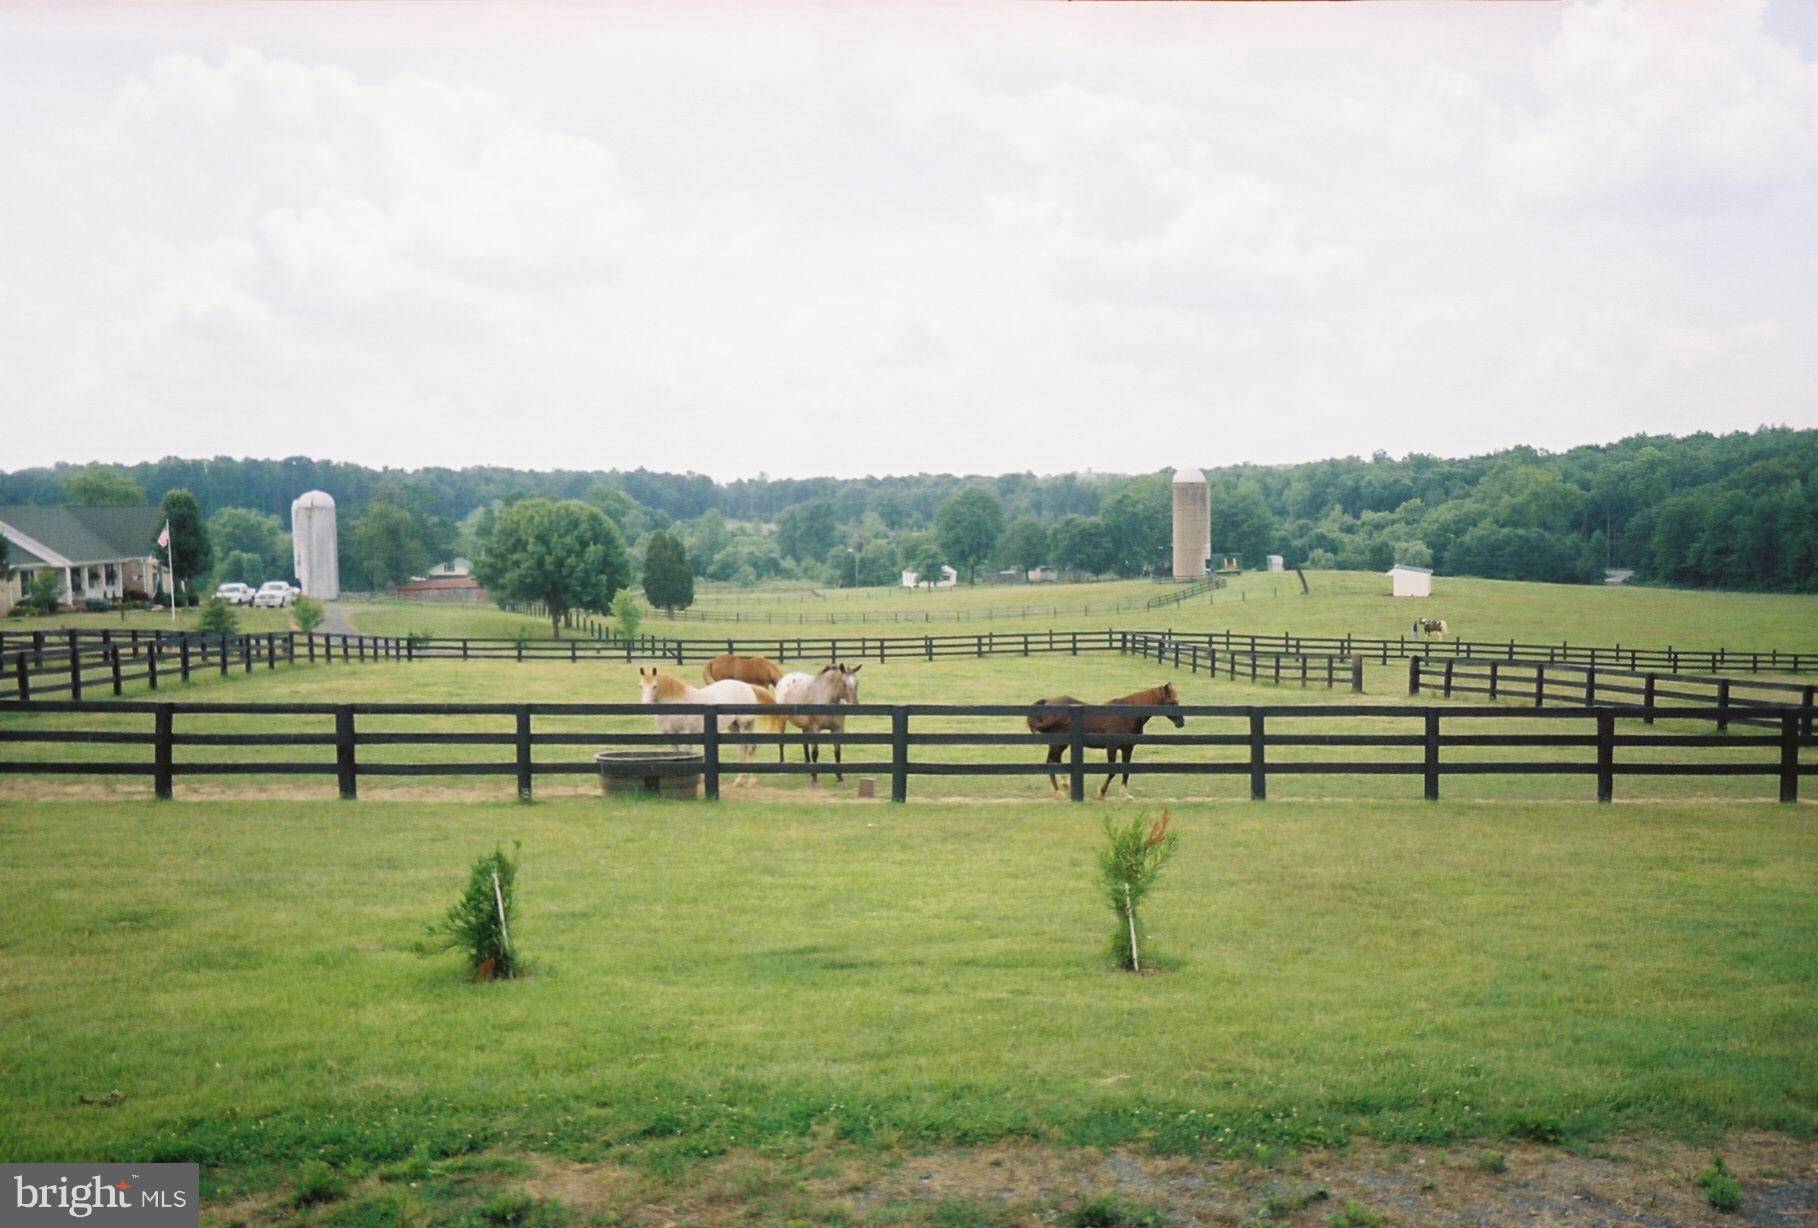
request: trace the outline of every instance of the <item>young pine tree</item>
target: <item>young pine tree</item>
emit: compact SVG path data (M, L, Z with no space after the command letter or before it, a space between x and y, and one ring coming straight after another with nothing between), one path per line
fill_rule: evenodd
M1119 825L1107 816L1104 827L1107 843L1099 852L1101 886L1118 922L1111 944L1111 953L1121 968L1140 972L1141 958L1137 942L1142 930L1137 910L1155 886L1161 872L1178 850L1178 833L1169 831L1170 815L1165 809L1162 818L1146 827L1141 816L1133 817L1127 825Z

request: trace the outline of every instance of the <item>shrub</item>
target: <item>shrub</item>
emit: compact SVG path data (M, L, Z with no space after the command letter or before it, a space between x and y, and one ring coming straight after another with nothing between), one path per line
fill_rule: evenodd
M1506 1116L1503 1122L1503 1131L1506 1136L1556 1146L1564 1142L1566 1135L1565 1123L1556 1116L1533 1112L1519 1111Z
M516 863L499 850L475 861L466 890L441 921L431 926L429 952L459 949L466 955L475 980L505 979L521 975L526 968L510 939L510 926L515 917L515 883Z
M1740 1184L1728 1171L1721 1155L1713 1155L1713 1165L1698 1175L1697 1183L1704 1191L1708 1204L1718 1212L1733 1213L1741 1210L1743 1202Z
M1140 971L1140 953L1135 940L1140 928L1137 910L1156 883L1161 871L1177 852L1178 833L1169 832L1170 814L1164 809L1162 819L1145 827L1141 814L1131 819L1128 825L1118 825L1108 816L1103 823L1107 844L1099 853L1101 883L1107 900L1119 920L1112 938L1111 951L1120 967Z
M34 573L20 604L31 612L41 614L55 614L59 608L63 591L63 581L60 573L48 568L42 568Z
M223 599L211 597L202 607L198 625L200 630L207 633L232 634L238 630L238 614L235 608Z
M642 605L630 590L626 589L619 592L615 597L612 604L612 612L618 637L623 640L635 639L642 621L643 609Z
M325 620L325 610L321 602L313 598L301 596L295 600L292 610L293 618L299 629L306 633L312 632Z
M1505 1155L1500 1151L1492 1149L1485 1149L1478 1152L1475 1158L1478 1168L1491 1173L1501 1173L1507 1170L1507 1163Z
M92 613L107 613L111 608L110 603L102 598L86 597L83 603L85 611Z

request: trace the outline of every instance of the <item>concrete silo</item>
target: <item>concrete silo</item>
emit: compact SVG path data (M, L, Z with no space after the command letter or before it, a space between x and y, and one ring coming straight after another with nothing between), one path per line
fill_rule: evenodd
M1173 577L1178 580L1202 579L1207 575L1210 555L1210 492L1206 477L1197 469L1183 468L1175 472L1172 487L1172 521Z
M296 577L304 595L323 600L336 600L339 595L338 551L335 501L327 493L313 489L298 497L292 504L293 559Z

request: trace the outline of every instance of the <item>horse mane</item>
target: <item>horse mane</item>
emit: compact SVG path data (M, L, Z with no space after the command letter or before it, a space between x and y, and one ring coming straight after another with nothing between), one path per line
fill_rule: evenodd
M1034 733L1061 732L1068 728L1068 714L1062 713L1032 713L1027 719L1029 729ZM1084 702L1067 694L1035 701L1036 706L1065 706L1080 705Z
M1169 684L1164 684L1108 701L1111 705L1134 706L1163 706L1167 704L1166 691Z

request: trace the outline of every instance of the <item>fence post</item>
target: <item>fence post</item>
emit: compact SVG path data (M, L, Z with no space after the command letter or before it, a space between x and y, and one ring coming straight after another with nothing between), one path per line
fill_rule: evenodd
M186 684L190 681L191 663L190 644L187 637L179 642L179 655L180 681Z
M108 652L111 669L112 692L116 697L122 694L122 683L120 653L119 645L111 645Z
M1654 713L1656 685L1656 675L1651 672L1644 676L1644 686L1643 701L1644 713L1643 720L1645 725L1653 725L1655 718Z
M1250 740L1250 779L1252 800L1265 800L1267 795L1265 752L1265 719L1263 711L1252 706L1249 710Z
M1419 656L1411 656L1409 660L1409 671L1408 694L1413 695L1419 695L1421 687L1421 660Z
M1438 709L1430 708L1425 712L1424 725L1424 796L1426 801L1438 801L1440 794L1440 765L1439 761L1440 741L1440 715Z
M75 636L73 631L70 636L70 690L71 700L80 701L83 697L81 673L81 663L78 651L75 645Z
M1498 661L1492 658L1488 663L1489 674L1488 681L1488 699L1493 702L1498 698L1498 671L1499 665Z
M218 666L220 675L224 677L229 673L228 647L227 638L223 633L219 640L219 659Z
M720 796L720 734L716 716L709 708L703 715L702 746L704 760L703 773L703 786L705 797L709 800L718 800Z
M1536 708L1542 707L1544 702L1545 676L1545 663L1535 662L1535 683L1534 704Z
M1818 698L1818 687L1808 685L1803 689L1801 703L1804 710L1802 721L1804 736L1809 737L1813 734L1814 705Z
M1719 711L1717 722L1717 731L1722 732L1727 732L1729 722L1728 713L1730 693L1730 684L1728 678L1719 680L1717 688L1717 704Z
M155 639L147 648L145 656L147 667L148 688L154 692L159 688L158 669L159 647Z
M528 704L519 704L516 710L516 756L518 796L520 801L527 802L532 800L531 716Z
M898 705L891 709L892 803L906 802L908 783L908 712L904 706Z
M267 662L268 670L275 669L276 659L276 634L267 632Z
M1586 667L1584 702L1586 707L1594 707L1596 703L1596 666L1593 664Z
M28 702L31 697L30 677L27 662L27 653L21 649L15 656L15 669L17 688L17 696L20 702Z
M1789 712L1782 715L1780 737L1779 802L1792 803L1798 800L1799 744L1799 717Z
M1598 802L1610 803L1613 793L1613 754L1614 714L1608 711L1600 711L1597 715L1597 776Z
M357 772L354 713L352 705L337 705L335 716L337 776L340 797L345 800L357 799Z
M294 637L295 635L294 631L285 631L286 657L287 664L294 665L296 658Z
M1085 796L1084 750L1085 715L1083 705L1072 705L1069 710L1069 795L1072 802L1084 802Z
M1453 676L1455 660L1449 657L1444 664L1443 692L1444 698L1451 698L1453 687Z
M315 635L313 631L305 632L307 655L308 662L313 665L316 660L316 650Z
M172 797L172 760L173 743L172 732L174 705L170 703L160 703L154 714L154 783L155 797L166 801Z

